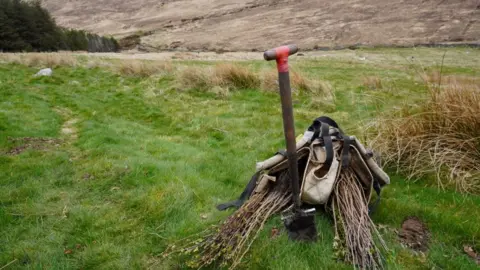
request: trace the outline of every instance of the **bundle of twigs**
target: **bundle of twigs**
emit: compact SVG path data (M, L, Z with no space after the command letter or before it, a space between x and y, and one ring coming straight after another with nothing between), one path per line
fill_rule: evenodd
M375 242L379 242L381 248L386 249L385 243L376 228L369 216L368 209L368 202L362 187L354 171L350 168L343 169L337 180L332 196L331 205L335 226L335 240L334 247L336 251L336 255L343 258L347 262L352 263L355 268L366 269L384 269L379 248Z
M230 263L230 269L236 268L263 227L268 218L281 211L291 203L291 193L289 189L290 183L287 169L280 174L276 182L272 182L262 191L254 194L248 199L244 205L235 212L222 224L199 240L187 242L188 243L178 250L184 254L193 255L192 259L188 262L189 267L201 268L216 262L225 266Z

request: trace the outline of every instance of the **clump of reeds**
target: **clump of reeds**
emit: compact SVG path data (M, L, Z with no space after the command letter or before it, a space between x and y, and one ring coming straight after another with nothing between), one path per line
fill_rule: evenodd
M381 153L386 166L395 167L399 173L406 174L410 180L431 176L435 177L439 187L454 186L459 192L480 193L480 81L474 78L453 75L443 76L439 73L423 74L423 79L428 90L428 96L422 104L412 106L407 104L403 106L393 116L381 117L375 121L375 135L370 142L376 150Z
M293 93L298 93L309 94L317 96L329 97L333 96L331 86L327 83L321 80L316 80L308 77L300 72L292 71L290 74L290 80L292 88ZM279 88L278 79L278 75L277 71L263 71L262 78L262 82L261 86L262 90L272 92L277 92Z
M213 67L194 67L196 66L187 67L179 71L176 77L181 87L188 89L193 89L206 92L211 92L220 95L226 95L231 91L242 89L255 89L260 87L260 78L255 72L244 66L232 64L219 64Z
M78 62L76 57L70 53L65 53L60 53L0 53L0 60L10 63L20 64L25 65L30 67L45 68L54 68L62 66L77 66Z
M383 89L383 84L381 78L377 76L368 76L363 78L363 86L371 90L379 90Z
M120 74L125 76L144 77L142 78L149 77L155 75L171 73L173 71L173 67L170 63L166 62L153 61L135 60L121 60L116 66L116 71Z

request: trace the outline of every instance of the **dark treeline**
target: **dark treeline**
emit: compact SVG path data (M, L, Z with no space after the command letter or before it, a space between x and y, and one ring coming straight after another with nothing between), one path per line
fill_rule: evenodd
M104 37L94 34L88 33L82 30L66 29L58 27L48 11L42 7L39 0L34 1L10 0L0 0L0 51L12 52L21 51L35 51L82 50L92 52L107 52L118 51L119 47L117 42L114 38Z

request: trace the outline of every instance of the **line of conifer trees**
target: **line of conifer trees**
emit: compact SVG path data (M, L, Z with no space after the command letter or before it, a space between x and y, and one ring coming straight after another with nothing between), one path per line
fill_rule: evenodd
M0 0L0 51L9 52L28 51L49 51L68 50L75 51L80 50L92 52L114 52L119 50L119 44L114 38L104 37L81 30L69 29L65 29L58 26L47 10L42 7L39 0L32 1L12 0Z

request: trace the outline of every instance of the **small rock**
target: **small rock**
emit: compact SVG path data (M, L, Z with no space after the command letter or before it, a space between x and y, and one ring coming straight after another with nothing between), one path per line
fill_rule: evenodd
M50 68L44 68L46 69L41 69L36 75L35 73L35 77L44 76L52 76L53 72L54 71Z

